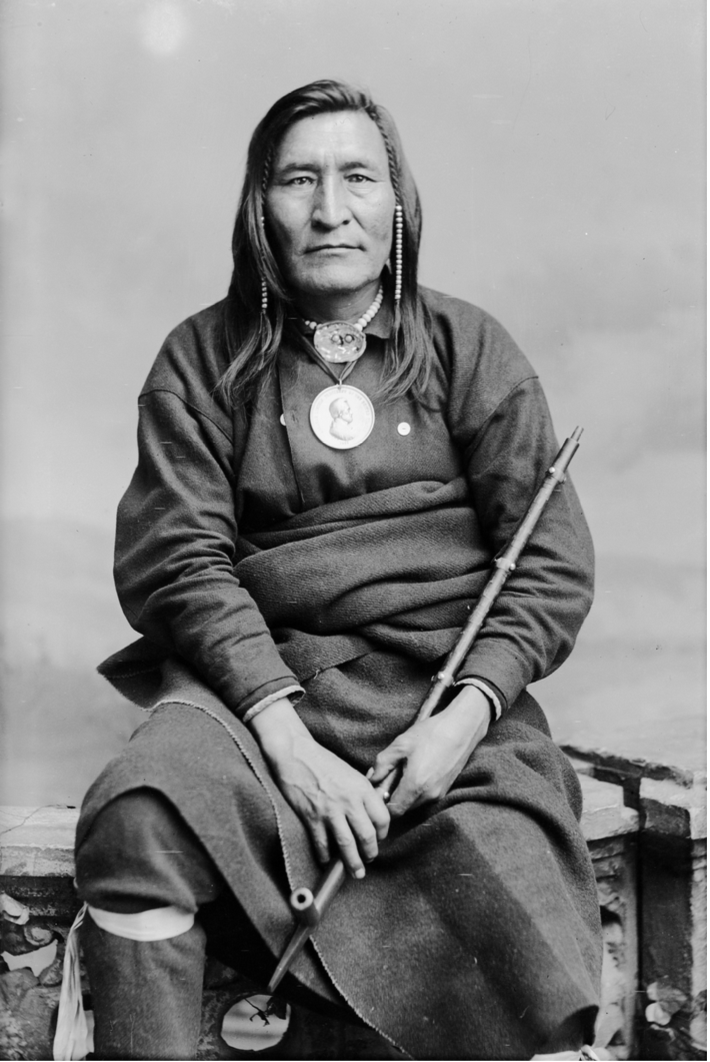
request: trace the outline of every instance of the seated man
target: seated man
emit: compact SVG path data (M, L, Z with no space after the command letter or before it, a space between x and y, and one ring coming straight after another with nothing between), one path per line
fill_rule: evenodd
M590 860L578 824L582 801L575 772L551 740L544 714L525 688L564 662L591 603L593 552L579 502L569 481L555 492L438 713L417 723L418 708L557 450L545 398L533 369L501 326L476 307L418 286L419 198L390 115L359 91L323 80L296 90L275 103L253 134L233 238L234 272L227 298L183 323L168 336L140 396L139 465L119 510L115 577L124 611L143 639L107 662L104 673L153 713L86 796L77 835L77 881L89 911L82 934L96 1017L96 1058L187 1059L196 1053L205 949L265 984L294 926L287 895L297 886L316 887L323 863L340 855L351 878L282 983L285 997L366 1023L411 1058L517 1059L579 1049L593 1037L601 959L599 912ZM376 785L395 767L400 774L388 801Z

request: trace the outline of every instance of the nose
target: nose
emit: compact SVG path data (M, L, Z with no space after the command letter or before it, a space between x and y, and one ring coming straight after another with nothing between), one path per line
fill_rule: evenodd
M333 230L346 223L350 220L350 212L347 202L347 193L342 180L338 175L326 175L319 181L314 198L313 204L312 219L315 225L328 229Z

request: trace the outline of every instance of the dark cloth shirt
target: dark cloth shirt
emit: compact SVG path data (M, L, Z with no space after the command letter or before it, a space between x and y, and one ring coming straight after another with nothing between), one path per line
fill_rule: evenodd
M464 302L422 288L432 319L436 358L423 401L407 396L387 401L379 394L385 342L392 320L386 305L366 329L369 345L346 382L368 393L377 413L372 433L361 446L335 451L318 440L310 427L309 410L315 396L334 381L295 344L283 344L276 373L267 379L248 418L241 407L233 411L217 396L216 385L227 366L222 347L222 302L178 325L167 339L139 396L139 464L118 513L115 580L128 621L159 651L183 658L239 717L265 698L298 685L302 678L284 660L258 603L237 577L241 543L249 544L324 506L417 483L445 485L464 477L471 514L472 569L484 568L504 549L558 449L547 405L537 375L505 330L488 314ZM568 655L591 603L593 556L588 530L575 491L568 480L553 496L515 572L509 578L461 670L460 677L478 676L498 691L503 703L512 703L526 686L552 672ZM411 547L402 531L390 547L401 558ZM458 543L441 537L440 554L456 553ZM286 577L280 590L286 600L292 588ZM383 594L396 590L397 580L380 588ZM339 559L345 573L351 560L346 554Z

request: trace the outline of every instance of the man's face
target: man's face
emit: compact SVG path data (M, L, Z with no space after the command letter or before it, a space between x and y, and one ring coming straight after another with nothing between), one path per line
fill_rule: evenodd
M341 419L347 423L351 423L353 419L353 415L347 400L341 398L332 402L329 408L333 419Z
M311 295L355 294L379 279L390 253L395 202L384 141L375 123L363 112L339 112L302 119L287 130L277 151L266 199L267 227L286 278L293 290Z

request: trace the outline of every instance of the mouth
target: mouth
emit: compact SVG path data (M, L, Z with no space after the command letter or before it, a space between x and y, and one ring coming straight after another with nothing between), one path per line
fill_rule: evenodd
M307 249L306 253L310 254L321 253L356 250L358 248L353 245L339 244L325 244L312 247Z

